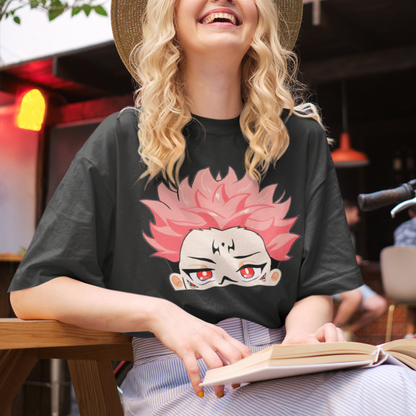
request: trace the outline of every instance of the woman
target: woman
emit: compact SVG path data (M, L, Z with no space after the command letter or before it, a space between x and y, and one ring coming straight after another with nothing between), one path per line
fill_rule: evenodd
M50 204L10 289L15 314L24 319L55 319L89 328L134 333L135 366L125 381L123 400L126 414L295 414L341 414L346 405L359 405L360 413L375 410L358 401L351 402L354 394L368 388L385 369L330 373L233 387L202 388L199 384L207 368L222 367L224 360L233 363L271 344L343 341L341 331L330 323L332 318L331 295L358 287L362 282L355 261L334 170L324 131L312 117L295 113L289 68L294 62L290 51L296 39L303 1L243 0L149 0L142 36L140 22L147 3L113 0L112 15L116 44L126 66L141 85L137 97L138 111L128 109L107 119L91 137L75 159ZM413 374L401 368L390 371L388 381L397 383L400 391L416 387ZM350 387L351 395L334 394Z

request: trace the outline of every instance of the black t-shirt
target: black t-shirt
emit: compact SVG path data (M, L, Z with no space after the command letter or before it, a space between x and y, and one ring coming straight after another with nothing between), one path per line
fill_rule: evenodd
M43 215L32 242L9 288L14 291L38 285L58 276L67 276L90 284L117 290L168 299L192 314L213 323L229 317L238 317L256 322L270 328L280 327L296 301L311 295L331 295L356 288L363 283L357 266L333 164L324 132L316 121L292 115L285 123L290 137L290 145L275 167L271 166L260 185L246 174L243 160L247 144L241 133L239 118L228 120L212 120L196 116L183 132L187 138L187 155L180 172L181 183L177 189L160 179L147 183L147 178L138 180L144 169L138 154L138 113L132 109L109 117L100 125L77 155Z

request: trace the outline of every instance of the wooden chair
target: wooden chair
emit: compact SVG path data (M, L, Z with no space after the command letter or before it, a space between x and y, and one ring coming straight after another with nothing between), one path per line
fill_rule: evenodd
M24 321L13 318L0 319L0 416L9 415L11 402L21 387L38 360L56 358L67 360L79 410L81 416L122 416L123 412L114 375L111 361L133 360L131 337L117 333L89 330L55 321Z
M385 341L387 342L391 340L394 311L397 303L403 304L406 307L416 307L416 247L412 246L390 246L383 248L380 254L381 277L385 294L394 302L389 307Z

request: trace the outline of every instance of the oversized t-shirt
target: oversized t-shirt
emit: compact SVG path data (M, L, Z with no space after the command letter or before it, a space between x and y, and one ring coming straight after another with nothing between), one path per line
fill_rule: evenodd
M237 317L253 321L270 328L281 327L295 302L310 295L331 295L356 288L363 283L357 266L333 164L324 132L316 121L293 115L285 122L290 138L289 148L274 166L270 167L260 184L249 177L244 168L244 156L247 146L239 125L239 118L227 120L213 120L196 116L184 129L187 145L186 158L180 170L180 182L177 188L161 179L139 179L145 168L138 154L138 111L130 109L110 116L99 126L76 156L49 204L37 229L32 242L9 288L14 291L38 285L58 276L68 276L89 284L116 290L163 298L173 302L191 314L212 323L231 317Z

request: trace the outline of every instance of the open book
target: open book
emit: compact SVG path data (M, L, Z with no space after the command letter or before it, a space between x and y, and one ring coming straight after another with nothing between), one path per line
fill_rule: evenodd
M208 371L201 386L232 384L251 382L333 370L352 367L360 367L364 368L373 367L385 363L408 366L416 371L416 339L400 339L376 346L364 343L350 342L289 345L276 345L256 353L236 363Z

